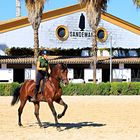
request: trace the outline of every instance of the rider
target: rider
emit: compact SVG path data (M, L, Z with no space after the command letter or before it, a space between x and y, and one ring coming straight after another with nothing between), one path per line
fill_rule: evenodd
M43 50L41 53L41 57L40 55L37 60L36 70L37 68L36 79L36 83L35 90L33 98L31 98L31 101L36 101L37 95L38 91L39 93L40 82L42 79L46 79L50 73L51 72L50 67L48 61L48 54L49 54L47 50Z

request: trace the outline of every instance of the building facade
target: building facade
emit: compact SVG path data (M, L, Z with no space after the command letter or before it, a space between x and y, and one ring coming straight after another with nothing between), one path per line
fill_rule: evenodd
M98 40L98 45L97 77L97 82L105 82L109 81L110 77L110 66L112 69L112 81L139 81L140 75L140 68L139 70L140 59L137 53L134 49L140 49L140 28L134 25L116 17L107 13L101 15L101 19L97 32ZM84 8L80 7L80 5L74 5L67 7L48 12L43 14L43 18L39 30L39 36L40 46L47 48L51 48L68 49L72 48L74 49L81 48L92 48L92 32L89 26ZM28 21L27 17L21 17L14 19L0 23L0 49L1 55L3 55L6 48L17 47L29 47L33 48L34 41L33 34L33 30L31 26ZM6 82L9 78L8 82L19 81L17 82L22 82L27 79L35 79L35 69L34 62L33 58L27 58L17 57L17 58L6 56L1 56L0 59L0 74L7 73L5 78L0 78L1 82ZM81 57L63 57L63 60L59 55L58 58L54 59L56 56L50 56L49 60L52 65L61 62L68 64L69 72L69 79L73 80L73 82L92 82L92 77L93 73L92 66L93 60L89 53L84 52ZM121 56L119 58L119 51L115 50L113 53L114 57L110 60L110 53L109 51L113 48L117 48L130 49L129 57L121 52Z

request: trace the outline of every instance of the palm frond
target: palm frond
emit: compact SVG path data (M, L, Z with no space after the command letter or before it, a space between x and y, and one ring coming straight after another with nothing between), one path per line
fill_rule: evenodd
M42 16L43 8L44 10L44 5L46 0L25 0L26 5L28 13L28 19L31 24L32 24L33 28L38 28L40 24Z
M140 8L140 0L133 0L134 4L138 7L136 8Z
M96 28L96 26L98 26L100 20L101 14L101 12L106 11L107 7L107 4L108 0L79 0L81 5L83 6L84 4L86 8L87 19L88 17L89 24L92 28Z

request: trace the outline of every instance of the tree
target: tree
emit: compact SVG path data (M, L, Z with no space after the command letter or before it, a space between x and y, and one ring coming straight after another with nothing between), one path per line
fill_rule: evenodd
M133 0L134 4L139 8L140 8L140 0Z
M26 6L28 13L28 19L31 24L34 31L34 57L36 58L38 57L39 49L39 41L38 32L42 17L44 6L44 5L46 1L47 0L25 0Z
M86 12L89 24L92 29L92 35L93 33L92 41L92 45L93 61L93 82L96 83L96 70L97 54L97 46L96 31L100 21L101 17L101 13L105 11L106 11L107 5L108 0L80 0L80 4L84 6L85 6L86 10Z
M16 0L16 17L20 17L21 15L21 1L20 0Z

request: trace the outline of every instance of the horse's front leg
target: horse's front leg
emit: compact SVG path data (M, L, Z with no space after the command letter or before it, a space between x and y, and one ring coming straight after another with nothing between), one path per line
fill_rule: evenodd
M65 107L64 108L64 109L61 114L58 114L57 118L59 119L64 116L66 111L68 107L68 106L61 98L58 100L56 100L56 104L57 103Z
M58 124L57 114L54 107L52 99L49 99L48 102L48 104L51 110L55 120L55 125L56 123L57 128L60 128Z
M40 106L39 102L34 102L35 110L35 112L34 113L37 119L39 126L42 127L42 124L39 117L39 110Z

